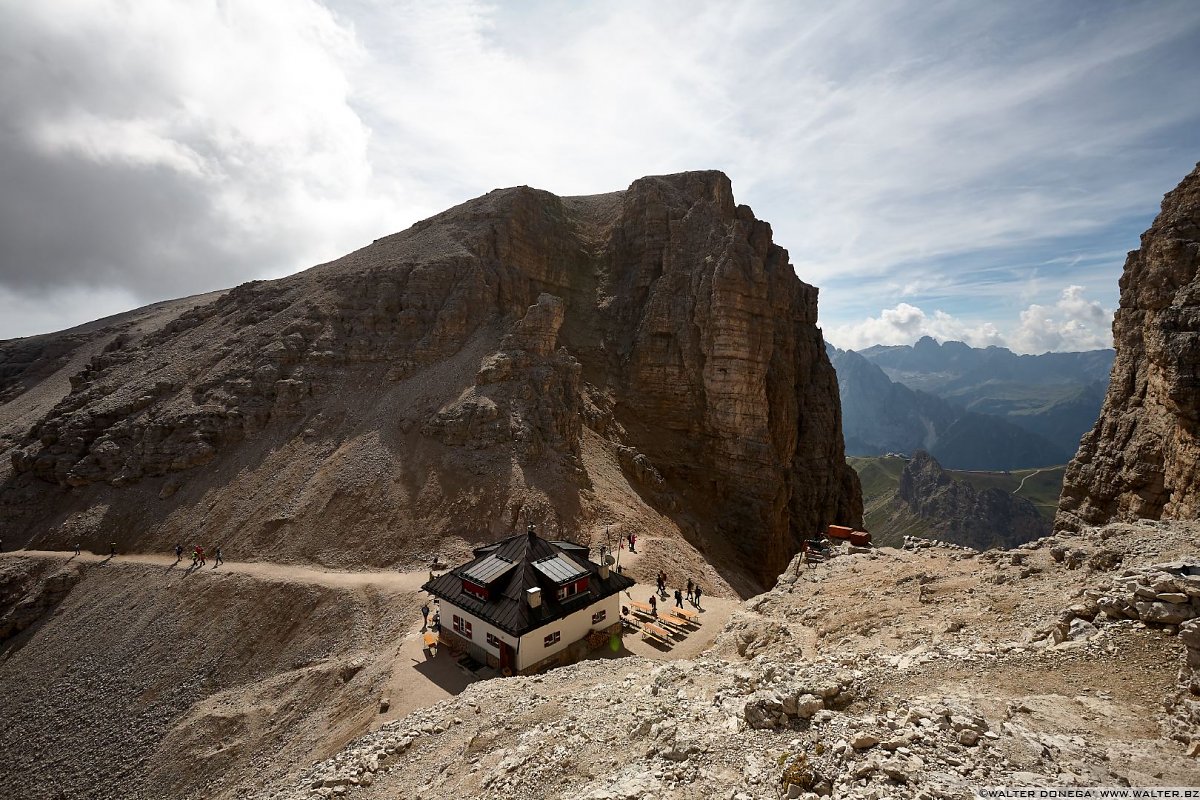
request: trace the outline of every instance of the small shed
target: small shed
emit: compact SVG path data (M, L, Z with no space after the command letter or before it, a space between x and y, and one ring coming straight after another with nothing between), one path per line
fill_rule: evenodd
M852 544L859 546L866 546L871 544L871 536L869 532L855 529L846 526L834 525L832 524L827 527L826 536L833 541L835 539L848 541Z

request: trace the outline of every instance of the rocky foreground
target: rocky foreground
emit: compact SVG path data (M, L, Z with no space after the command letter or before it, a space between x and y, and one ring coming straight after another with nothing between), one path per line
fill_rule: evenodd
M567 797L589 800L692 798L747 800L788 797L968 797L972 786L1183 786L1200 784L1200 690L1193 670L1200 660L1200 560L1194 553L1197 525L1117 525L982 554L953 545L847 554L813 567L795 560L774 589L743 604L710 651L696 660L661 663L632 658L593 661L540 676L479 682L455 699L397 721L304 771L293 783L262 791L259 798L526 798Z

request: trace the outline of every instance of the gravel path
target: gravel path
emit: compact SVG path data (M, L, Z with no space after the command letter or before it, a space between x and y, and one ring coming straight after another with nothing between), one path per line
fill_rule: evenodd
M416 592L428 579L428 571L399 572L395 571L338 571L267 562L240 562L227 560L217 567L210 556L207 566L192 568L189 556L177 562L173 556L162 556L143 554L118 555L113 559L119 563L157 565L187 573L201 574L214 571L244 574L267 581L317 585L336 588L374 587L399 592ZM86 552L78 556L69 551L19 550L0 554L6 556L39 557L79 563L106 563L109 557Z

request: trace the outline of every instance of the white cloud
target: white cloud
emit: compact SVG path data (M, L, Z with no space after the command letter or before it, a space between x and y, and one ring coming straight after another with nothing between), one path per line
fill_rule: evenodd
M28 335L30 331L48 331L65 329L123 312L138 306L137 298L129 292L116 288L103 289L75 287L32 294L11 292L0 286L0 340Z
M880 308L904 297L914 309L935 307L935 298L1023 285L1024 273L981 279L947 265L968 259L978 265L1005 248L1112 230L1114 221L1152 212L1160 195L1190 168L1199 144L1200 83L1190 79L1200 61L1187 42L1200 28L1200 7L1187 1L1105 6L1082 23L1072 4L787 3L764 0L733 5L586 3L536 5L376 0L284 0L130 3L113 0L64 0L54 3L0 3L0 286L28 292L71 286L119 286L144 302L291 272L337 255L492 188L526 183L563 194L611 191L644 174L717 167L731 174L738 197L771 223L804 280L822 287L822 318L850 325L845 309ZM995 332L933 313L922 323L926 329L987 342ZM1052 287L1093 277L1045 276Z
M827 328L824 332L825 338L839 348L859 350L876 344L892 345L911 344L923 336L930 336L940 341L956 340L978 347L1004 344L1004 340L992 322L970 324L939 310L929 315L920 308L907 303L901 303L892 308L882 310L879 316L856 323Z
M139 3L66 1L52 4L25 4L0 11L0 49L8 54L0 78L0 108L8 127L0 132L0 169L7 191L0 188L0 233L7 246L0 260L0 282L28 291L65 290L73 286L117 286L145 300L186 294L295 270L343 254L400 225L394 220L412 215L375 178L369 154L371 132L354 107L349 76L365 57L351 30L315 0L263 0L252 3Z
M1018 352L1039 353L1050 351L1079 351L1112 347L1111 327L1114 311L1103 308L1099 302L1085 298L1083 286L1073 285L1066 288L1053 306L1033 304L1020 313L1020 322L1011 335L1012 348Z
M991 321L966 321L938 309L931 315L911 304L902 303L859 322L830 327L825 330L825 338L839 348L859 350L877 344L892 345L911 344L925 335L940 341L961 341L975 347L1003 346L1019 353L1041 353L1049 351L1082 351L1112 347L1110 328L1114 311L1105 309L1099 302L1084 297L1084 287L1073 285L1066 288L1053 306L1032 304L1019 313L1019 320L1005 334Z

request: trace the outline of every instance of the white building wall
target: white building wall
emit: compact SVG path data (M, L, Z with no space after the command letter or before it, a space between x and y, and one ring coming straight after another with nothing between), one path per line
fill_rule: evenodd
M480 647L487 652L499 658L499 649L487 644L487 634L490 633L516 650L518 645L517 638L497 628L473 614L464 610L445 600L440 601L441 611L440 622L444 629L454 634L461 636L453 629L453 616L457 615L472 624L472 634L471 643Z
M620 620L620 594L613 594L570 615L536 629L521 637L520 646L517 653L517 669L522 670L560 652L586 636L594 627L607 628ZM544 647L545 636L556 631L560 632L560 640L551 647ZM603 609L608 613L604 621L593 627L591 620L592 615Z

